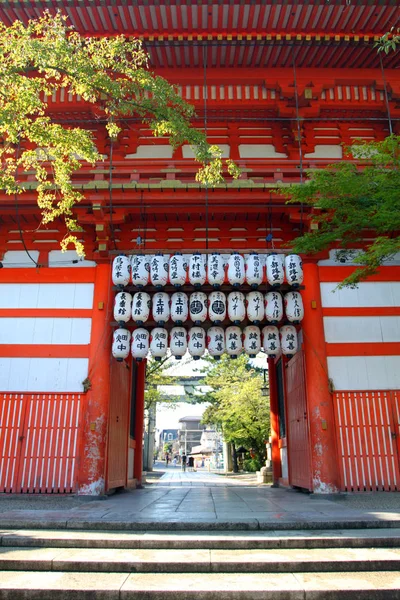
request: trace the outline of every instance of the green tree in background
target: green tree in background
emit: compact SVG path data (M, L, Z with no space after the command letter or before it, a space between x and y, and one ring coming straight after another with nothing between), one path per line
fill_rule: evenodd
M361 164L358 168L354 162L346 161L330 165L325 169L310 171L308 183L302 185L297 184L281 192L286 195L290 194L290 202L302 203L313 208L310 218L317 228L296 238L291 246L294 252L308 254L317 253L330 248L341 248L339 258L351 258L360 266L338 286L353 286L375 273L382 264L400 250L400 136L393 135L380 142L357 142L348 149L351 158ZM354 254L353 248L362 248L362 252Z
M84 196L73 186L72 177L84 162L92 164L102 160L95 143L89 124L86 128L69 126L53 119L48 113L48 103L53 95L63 90L66 94L79 95L96 118L104 122L110 139L115 141L123 126L123 119L134 116L150 127L155 136L167 136L174 149L186 142L192 145L196 158L202 165L197 175L197 181L211 186L223 180L224 168L236 178L240 172L231 160L223 161L219 147L209 145L203 133L190 125L195 109L179 97L175 88L164 79L148 71L148 58L139 40L118 36L111 38L99 38L83 37L66 24L66 17L45 12L41 18L29 21L28 26L17 20L9 27L0 22L0 162L0 187L12 195L22 193L26 186L19 181L22 170L33 172L36 182L37 201L42 215L42 223L47 224L58 218L64 219L67 231L62 243L62 250L73 244L80 255L84 256L84 249L74 232L79 230L74 213L74 207Z
M233 443L237 447L242 445L248 449L252 448L260 467L265 461L265 444L270 434L270 422L269 399L261 395L261 388L263 384L263 378L260 372L251 366L249 358L243 354L235 360L230 359L227 355L222 356L220 361L210 361L206 373L204 384L213 388L204 397L211 405L204 411L202 423L214 425L221 430L225 441Z

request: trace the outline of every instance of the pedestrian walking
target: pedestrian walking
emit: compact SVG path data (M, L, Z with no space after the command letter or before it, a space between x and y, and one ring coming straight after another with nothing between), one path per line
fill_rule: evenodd
M168 467L169 462L170 458L168 453L165 455L166 467Z
M181 458L182 460L182 471L186 471L187 457L184 453Z
M189 456L188 461L188 466L190 471L193 471L194 465L194 458L193 456Z

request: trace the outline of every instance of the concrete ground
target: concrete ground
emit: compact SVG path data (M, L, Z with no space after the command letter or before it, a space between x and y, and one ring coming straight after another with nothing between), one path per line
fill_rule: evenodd
M204 470L182 472L180 467L159 465L155 467L164 471L161 477L154 475L149 477L149 483L142 489L115 494L102 499L81 497L0 495L0 528L30 528L136 530L188 529L192 530L231 529L259 530L294 529L384 528L400 526L400 494L392 493L341 494L336 496L312 495L293 490L257 484L255 476L245 474L238 477L228 477Z

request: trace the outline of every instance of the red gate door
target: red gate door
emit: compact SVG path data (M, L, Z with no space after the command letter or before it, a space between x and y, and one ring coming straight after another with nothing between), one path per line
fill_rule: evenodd
M289 480L290 485L310 490L312 489L311 478L310 454L306 396L305 385L303 352L299 351L286 365L285 373L288 431L287 436Z
M131 370L125 362L112 361L111 365L110 382L110 398L107 457L107 490L119 487L127 486L128 457L129 412L130 404L130 394Z

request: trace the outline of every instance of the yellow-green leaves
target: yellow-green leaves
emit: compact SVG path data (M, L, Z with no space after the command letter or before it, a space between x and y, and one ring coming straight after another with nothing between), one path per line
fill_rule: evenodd
M35 172L37 201L41 210L43 224L62 217L68 231L62 243L63 250L70 244L75 245L79 254L83 254L83 246L74 233L76 229L74 207L84 196L73 187L72 176L84 162L94 164L101 159L91 131L82 127L72 127L50 116L48 104L50 97L72 94L93 105L99 126L105 127L110 140L115 140L121 132L121 119L134 115L150 126L156 136L167 136L174 148L188 142L194 148L196 158L202 165L196 180L211 187L222 181L224 169L234 179L241 173L232 161L224 161L218 148L207 143L204 133L190 126L195 109L181 98L174 87L148 70L148 59L140 41L118 36L114 38L84 38L67 25L67 19L59 14L55 16L45 12L41 19L29 21L27 27L17 20L10 28L0 22L0 137L4 144L0 151L0 187L10 194L23 193L22 172L28 170Z

